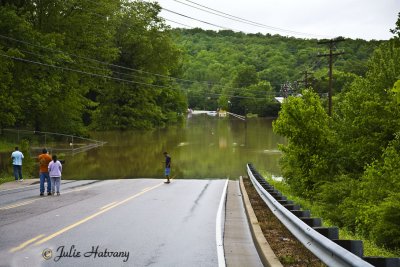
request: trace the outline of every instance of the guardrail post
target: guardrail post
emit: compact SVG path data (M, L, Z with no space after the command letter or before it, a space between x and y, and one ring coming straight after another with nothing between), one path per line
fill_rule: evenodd
M363 242L360 240L331 240L333 241L337 244L346 249L352 253L356 255L361 258L363 257Z
M302 217L298 218L300 219L305 223L311 227L318 227L322 226L322 222L321 218L312 217L310 218Z
M278 200L278 201L281 205L294 204L293 201L289 200Z
M339 239L339 228L337 227L314 227L313 229L320 233L322 235L332 240L335 239Z
M300 218L300 217L303 218L307 218L311 216L311 214L309 210L291 210L292 213L296 216Z
M399 267L400 265L400 258L392 258L374 257L364 257L363 259L376 267Z
M285 204L287 205L283 205L286 209L290 211L295 210L300 210L301 208L299 205L295 204Z

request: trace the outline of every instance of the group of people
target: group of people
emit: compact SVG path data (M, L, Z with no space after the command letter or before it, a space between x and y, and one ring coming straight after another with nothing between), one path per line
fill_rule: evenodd
M62 163L58 160L56 155L50 156L47 149L43 148L42 153L38 157L39 167L40 189L40 196L44 196L45 186L45 181L47 184L47 195L60 195L60 191L62 168ZM23 153L19 149L18 147L15 147L15 151L11 155L13 163L13 168L14 176L16 181L23 181L22 172L22 161L24 157ZM168 180L164 183L170 183L170 178L171 158L168 152L164 152L165 162L165 178Z
M50 156L47 149L43 148L42 153L38 156L39 168L40 190L40 196L44 196L45 186L45 181L47 184L47 195L60 195L60 190L62 169L62 165L55 155ZM13 168L14 176L16 181L23 181L22 172L22 161L24 157L23 153L19 149L18 147L15 147L15 151L11 155L13 163Z

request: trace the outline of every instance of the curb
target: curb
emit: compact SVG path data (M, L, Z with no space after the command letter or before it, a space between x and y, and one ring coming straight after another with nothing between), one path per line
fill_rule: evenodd
M265 238L253 209L250 202L248 195L244 186L242 176L240 176L240 188L246 213L250 228L253 239L258 253L261 260L264 266L277 267L281 267L283 266L272 250L268 242Z

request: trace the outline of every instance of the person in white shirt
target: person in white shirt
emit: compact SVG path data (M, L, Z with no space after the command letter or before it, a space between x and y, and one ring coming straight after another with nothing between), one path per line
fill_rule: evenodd
M13 163L13 168L14 176L16 181L23 181L22 172L22 160L24 157L23 153L19 151L19 147L15 147L15 151L13 152L12 152L11 156Z

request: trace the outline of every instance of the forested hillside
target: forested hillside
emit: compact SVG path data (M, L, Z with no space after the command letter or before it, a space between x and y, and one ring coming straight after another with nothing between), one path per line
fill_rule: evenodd
M175 30L175 39L184 52L185 58L182 77L186 82L181 83L188 92L188 102L190 107L198 108L215 109L221 107L240 114L249 113L256 113L262 116L276 116L279 106L273 98L280 95L282 86L286 84L294 91L300 92L301 88L312 86L322 97L328 91L328 61L326 57L318 57L318 54L325 54L329 51L326 45L318 44L318 40L299 39L274 35L251 34L237 33L227 30L216 32L208 30L193 29L191 30ZM364 76L367 70L367 60L381 42L377 41L372 41L344 39L344 41L338 43L335 50L346 53L335 58L334 73L334 86L335 92L340 92L346 83L350 82L358 76ZM305 80L305 72L307 72L307 80Z
M212 110L223 108L239 114L254 113L260 116L276 116L281 105L273 98L280 95L283 83L291 93L311 85L322 97L327 91L327 58L318 57L318 53L326 53L328 48L314 40L300 39L271 35L237 33L225 30L217 32L198 29L186 30L170 30L159 16L161 8L158 4L139 1L118 1L102 0L62 1L6 0L0 2L0 128L15 127L46 131L81 134L90 128L98 130L148 128L159 127L181 118L187 107ZM368 59L380 42L346 39L336 48L346 54L336 58L334 70L334 92L340 92L345 84L366 73Z

